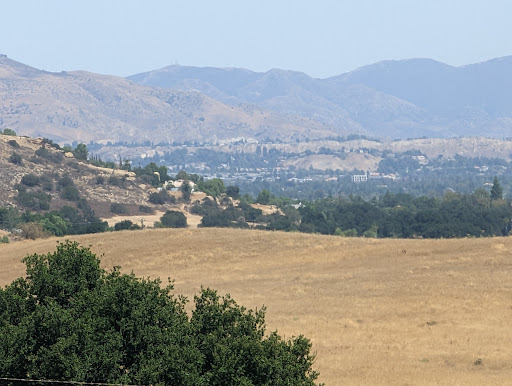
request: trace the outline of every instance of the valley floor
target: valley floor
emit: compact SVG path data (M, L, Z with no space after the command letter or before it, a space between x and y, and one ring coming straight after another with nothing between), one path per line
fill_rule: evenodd
M451 240L383 240L244 230L204 229L151 229L69 237L85 245L92 245L92 251L102 256L102 265L106 268L121 264L123 272L134 271L137 276L161 277L166 285L167 276L175 280L175 292L192 298L202 285L217 289L221 293L230 293L238 303L251 308L267 306L267 328L287 337L302 334L311 339L318 356L315 367L321 373L320 380L328 385L357 384L508 384L512 378L512 257L512 238L498 238ZM0 286L24 274L24 267L20 260L28 254L54 251L57 238L0 245Z

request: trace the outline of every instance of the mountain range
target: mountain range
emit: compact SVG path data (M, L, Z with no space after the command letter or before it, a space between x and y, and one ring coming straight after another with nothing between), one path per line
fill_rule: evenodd
M354 71L325 79L316 79L299 72L276 69L261 73L238 68L205 68L175 65L125 78L79 71L55 73L42 71L2 56L0 60L0 128L8 127L24 135L48 137L60 142L82 141L171 142L233 142L241 139L257 141L267 140L297 141L347 135L353 133L392 139L402 138L480 136L501 138L512 137L512 56L459 67L454 67L429 59L416 59L381 62L360 68Z
M512 135L512 56L470 65L455 67L429 59L416 59L381 62L360 68L354 71L325 79L315 79L303 73L280 70L271 70L265 73L257 73L242 69L230 68L204 68L179 66L175 65L129 77L132 81L145 85L183 90L196 90L227 104L251 103L281 114L308 117L332 127L354 128L378 137L403 138L413 137L508 136Z

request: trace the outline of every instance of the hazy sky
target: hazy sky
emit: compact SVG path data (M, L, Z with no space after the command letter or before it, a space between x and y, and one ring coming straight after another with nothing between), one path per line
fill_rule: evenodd
M381 60L426 57L454 65L468 64L512 54L512 1L508 0L296 0L216 0L146 0L142 1L128 0L0 0L0 52L15 60L49 71L74 70L80 69L101 73L125 76L174 64L223 67L242 67L257 71L279 68L301 71L315 77L325 77L340 74Z

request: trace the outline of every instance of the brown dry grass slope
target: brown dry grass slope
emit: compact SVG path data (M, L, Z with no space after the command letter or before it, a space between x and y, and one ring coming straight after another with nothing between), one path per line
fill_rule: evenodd
M287 337L303 334L312 339L314 349L318 355L316 367L321 373L321 380L328 385L357 384L510 384L512 379L512 262L511 258L512 238L449 240L394 240L354 239L303 234L220 229L192 229L176 230L157 229L140 231L78 236L73 238L99 254L104 253L102 260L104 268L120 264L125 272L134 271L137 275L175 279L176 291L191 297L204 285L218 289L222 293L229 292L237 302L252 308L267 305L267 327ZM0 245L0 284L4 285L25 272L19 260L29 253L42 253L55 249L56 238Z

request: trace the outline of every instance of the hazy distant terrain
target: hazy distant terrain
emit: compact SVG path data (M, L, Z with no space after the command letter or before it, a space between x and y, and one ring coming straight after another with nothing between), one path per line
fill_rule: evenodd
M123 78L79 71L54 73L39 70L0 55L0 127L9 127L24 135L49 137L60 142L82 141L171 142L235 142L243 138L250 141L273 140L288 142L342 136L352 133L395 139L400 138L482 136L500 138L512 137L512 57L505 57L478 64L455 67L427 59L379 62L345 74L325 79L314 79L303 73L276 69L261 73L235 68L207 68L172 66Z
M41 71L0 55L0 128L8 127L23 135L47 137L60 142L118 141L135 142L153 141L158 142L190 141L211 142L244 138L255 140L268 139L295 140L344 134L343 130L335 130L308 118L283 116L275 112L264 110L253 105L235 107L227 105L201 93L159 89L135 84L123 78L84 72L71 72L53 73Z
M509 137L512 133L512 57L505 57L458 68L428 59L416 59L397 61L386 61L363 67L348 73L325 79L314 79L303 73L281 70L272 70L265 73L258 73L236 68L207 68L172 66L149 72L135 75L128 78L140 84L184 90L197 90L213 98L229 104L250 103L284 114L300 115L337 127L355 127L374 135L392 138L482 136Z

